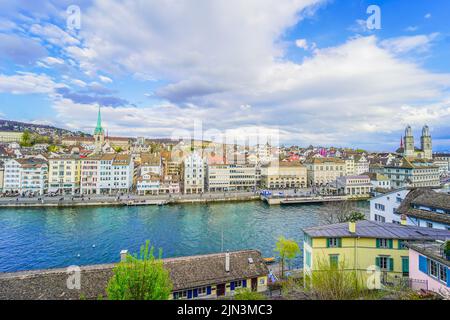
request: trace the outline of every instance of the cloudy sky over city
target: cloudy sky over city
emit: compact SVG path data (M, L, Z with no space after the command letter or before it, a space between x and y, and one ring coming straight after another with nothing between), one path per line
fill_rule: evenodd
M175 130L192 130L195 121L202 122L203 128L246 133L262 130L279 130L281 142L288 144L362 147L371 150L395 150L406 125L411 124L418 141L423 124L430 125L435 150L450 150L450 23L448 17L450 2L446 0L387 1L343 0L113 0L49 0L43 1L5 0L0 3L0 118L14 120L49 124L73 130L93 131L98 105L102 107L104 125L110 135L161 137L171 137ZM369 29L367 25L367 8L374 4L381 8L381 29ZM74 5L80 8L80 25L78 30L76 11L66 9Z

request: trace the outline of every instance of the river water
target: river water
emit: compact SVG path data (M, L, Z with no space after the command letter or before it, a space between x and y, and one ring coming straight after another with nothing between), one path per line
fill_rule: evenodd
M147 239L157 248L162 248L164 257L173 257L220 252L222 250L258 249L267 257L273 257L276 239L281 236L294 239L301 244L303 237L302 229L324 223L320 215L321 205L310 205L270 206L260 202L232 203L136 207L115 207L47 209L0 209L0 272L39 269L118 262L121 249L127 249L131 252L137 252ZM368 203L362 202L357 204L363 211L367 211Z

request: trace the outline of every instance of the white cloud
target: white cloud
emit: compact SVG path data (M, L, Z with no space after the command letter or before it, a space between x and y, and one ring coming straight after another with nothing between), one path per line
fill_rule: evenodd
M433 16L432 15L431 13L427 13L424 17L426 18L424 19L429 19Z
M401 54L413 51L421 52L422 53L428 51L433 41L438 37L439 33L433 33L428 35L405 36L394 38L387 39L381 42L381 45L392 52L396 54Z
M297 39L295 42L296 46L299 48L301 48L305 50L308 50L309 46L308 47L308 43L306 39Z
M100 75L99 78L102 82L107 83L111 83L114 81L110 78L105 76Z
M31 33L38 36L42 39L54 45L61 47L68 45L79 45L80 41L73 36L68 33L57 26L53 24L47 24L43 25L39 24L33 24L30 28Z
M54 89L58 87L62 87L63 85L55 83L48 75L44 74L36 74L25 72L20 72L15 75L7 76L9 75L0 74L0 92L10 93L15 94L32 94L34 93L49 94L53 93Z
M59 58L52 57L48 57L42 60L44 61L44 62L50 65L60 64L64 64L64 60Z
M369 145L383 143L384 136L389 140L389 133L402 129L406 123L421 124L426 119L430 126L448 127L450 120L449 96L450 76L427 71L413 61L405 61L403 54L428 50L436 36L428 35L390 39L380 42L375 36L365 37L359 36L330 48L315 48L313 43L299 43L314 50L312 55L299 64L285 60L286 47L282 40L288 30L302 19L305 11L320 2L313 0L264 0L199 2L194 8L189 2L171 1L166 2L130 0L126 2L98 0L83 12L82 44L75 44L64 47L67 53L86 74L130 75L142 81L155 81L151 85L155 98L165 98L166 103L136 108L128 107L104 108L105 126L116 135L170 136L177 129L191 129L195 120L202 120L205 129L214 128L223 131L245 132L247 128L281 129L282 140L305 144ZM57 119L71 128L89 131L95 126L96 106L76 103L56 96L54 103ZM365 21L357 21L358 32L367 31Z

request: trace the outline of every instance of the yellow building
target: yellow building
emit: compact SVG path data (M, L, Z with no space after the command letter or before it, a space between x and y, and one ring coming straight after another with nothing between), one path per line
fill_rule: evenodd
M346 166L347 166L345 161L337 158L313 158L306 161L305 164L307 168L307 172L308 186L323 186L329 184L335 183L337 178L340 177L345 176L346 172Z
M65 155L49 159L49 193L73 194L72 195L76 194L80 192L81 164L80 157L77 155Z
M23 134L23 132L7 131L0 131L0 143L7 143L16 142L20 142Z
M307 170L305 166L298 162L272 162L269 164L261 166L261 186L264 188L273 189L298 188L305 188L307 185Z
M366 279L373 274L375 270L380 270L381 282L398 280L409 275L409 254L405 242L443 240L450 235L450 231L401 225L364 220L356 222L344 223L309 228L304 230L304 267L305 279L313 273L338 265L340 270L355 271L362 284L366 284Z

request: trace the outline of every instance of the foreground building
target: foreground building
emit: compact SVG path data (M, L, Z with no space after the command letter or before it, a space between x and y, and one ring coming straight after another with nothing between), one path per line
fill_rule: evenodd
M263 260L261 253L255 250L249 250L247 251L242 251L169 259L164 259L164 267L168 269L174 286L171 298L176 300L183 299L212 299L234 295L237 289L247 288L252 291L257 292L263 292L267 290L268 275L269 271Z
M406 242L424 242L439 240L446 240L450 235L450 231L399 225L364 220L355 222L335 224L309 228L304 230L305 237L304 242L304 271L306 278L314 272L323 270L332 266L339 266L346 271L355 271L361 280L365 280L368 276L367 270L375 266L381 270L382 281L389 281L409 276L409 256L408 249L405 245Z
M401 215L397 211L397 210L410 191L410 190L406 188L394 190L390 192L382 194L370 199L370 220L380 222L392 223L401 224Z
M255 250L246 250L233 252L163 259L163 265L168 271L174 288L169 299L181 300L202 299L213 299L233 296L238 289L245 288L255 292L263 292L267 290L268 276L269 272L260 252ZM83 266L79 268L81 285L79 290L68 288L68 269L37 270L13 273L0 273L0 300L78 300L83 296L90 300L96 300L100 297L104 297L107 285L113 274L114 264Z
M397 210L397 214L402 215L408 225L420 226L421 227L435 228L445 230L450 230L450 194L436 192L430 189L416 189L409 192L409 193Z
M441 241L442 242L422 243L418 243L408 244L409 250L409 260L410 278L416 282L422 282L421 289L430 290L440 294L450 294L450 252L445 250L446 243Z

